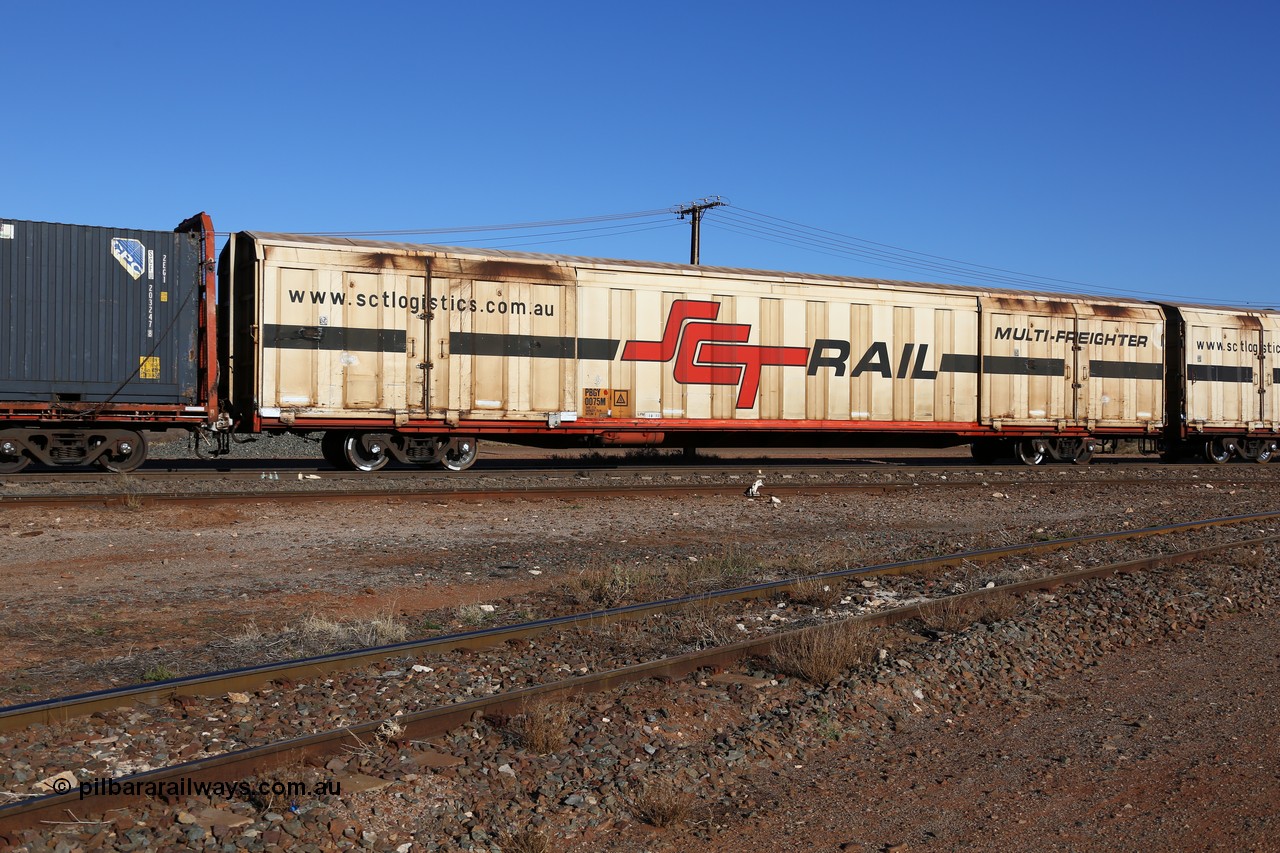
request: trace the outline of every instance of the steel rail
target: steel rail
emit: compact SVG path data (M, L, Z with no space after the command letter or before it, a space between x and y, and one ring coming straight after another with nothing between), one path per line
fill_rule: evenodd
M726 667L746 658L765 654L780 638L804 631L808 627L744 640L740 642L521 689L511 692L393 717L400 730L398 740L439 737L470 719L522 712L532 702L606 690L650 678L677 679L702 669ZM212 781L246 777L309 757L333 755L344 749L363 749L390 720L384 719L272 743L116 779L136 786L176 784L181 780ZM1273 543L1280 539L1280 533L1063 573L933 599L840 621L858 622L875 628L926 615L927 610L949 600L964 603L1035 590L1050 589L1096 578L1192 562L1231 549ZM44 822L59 822L63 819L82 820L75 810L85 806L78 790L47 795L0 808L0 832L14 832ZM91 798L92 815L137 801L137 795L107 794Z
M927 571L963 562L984 563L1003 558L1045 553L1072 547L1110 541L1124 541L1230 525L1280 519L1280 512L1230 516L1168 525L1020 544L844 569L608 609L362 649L85 693L0 708L0 734L39 724L51 724L128 704L155 706L177 697L218 696L230 691L247 692L275 680L301 681L404 655L423 655L442 651L490 648L515 639L526 639L554 629L641 618L677 610L695 603L760 599L791 588L800 583Z

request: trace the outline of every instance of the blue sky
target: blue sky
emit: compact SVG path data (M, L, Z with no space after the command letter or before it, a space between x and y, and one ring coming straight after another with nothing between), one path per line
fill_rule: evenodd
M199 209L210 212L219 231L363 232L565 220L646 211L645 217L516 231L405 236L406 241L495 246L596 256L681 261L688 259L688 226L663 210L707 195L731 202L704 219L702 261L709 264L1070 291L1132 293L1200 302L1280 304L1275 241L1280 220L1280 3L1137 2L563 3L307 3L129 4L13 4L5 9L5 122L1 142L0 217L165 229Z

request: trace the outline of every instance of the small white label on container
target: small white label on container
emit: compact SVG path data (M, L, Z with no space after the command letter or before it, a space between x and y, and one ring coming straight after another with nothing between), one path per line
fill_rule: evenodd
M0 223L0 239L14 239L14 227L12 223Z

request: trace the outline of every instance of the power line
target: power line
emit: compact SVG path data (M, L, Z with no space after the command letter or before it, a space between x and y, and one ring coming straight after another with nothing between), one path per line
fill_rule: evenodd
M430 234L471 233L556 227L629 219L652 218L668 215L669 209L650 210L566 219L518 223L422 228L373 230L367 231L316 231L294 232L311 236L351 237L425 235Z

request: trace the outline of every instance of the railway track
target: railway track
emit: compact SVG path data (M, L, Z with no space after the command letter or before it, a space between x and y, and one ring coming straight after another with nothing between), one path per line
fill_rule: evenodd
M883 575L917 576L947 567L1026 559L1036 554L1067 549L1073 554L1090 545L1184 535L1200 531L1274 523L1280 512L1202 520L1194 523L1049 541L833 572L805 579L791 579L507 627L307 660L20 706L0 712L0 726L11 732L39 723L63 720L128 703L134 706L172 703L194 695L215 696L308 678L326 678L338 671L409 656L422 660L459 649L481 649L527 642L547 632L585 630L598 634L621 620L652 620L687 608L771 598L803 584L833 584ZM746 656L760 655L782 634L766 629L742 640L672 656L659 656L563 678L544 677L544 682L460 702L459 697L395 717L407 737L429 738L478 715L511 714L529 702L563 694L599 690L643 678L678 677L701 668L725 666ZM330 754L374 740L387 718L377 718L253 746L140 774L134 781L159 782L181 778L225 778L259 772L285 758ZM1049 572L984 589L861 613L857 618L875 626L920 617L923 610L947 599L961 605L993 595L1007 595L1111 574L1201 559L1226 549L1269 546L1278 537L1271 533L1263 536L1234 537L1205 546L1189 547L1132 560L1060 572ZM78 792L23 802L0 810L0 832L59 817L67 807L79 808ZM128 800L94 797L91 808L97 810Z
M81 475L15 482L16 489L0 490L0 505L49 506L84 505L129 505L256 500L287 501L321 501L360 498L404 498L428 496L441 499L480 500L597 497L647 495L738 495L760 479L762 495L798 495L817 491L879 494L895 490L1026 486L1071 487L1085 484L1178 486L1183 485L1241 486L1276 482L1280 469L1206 466L1180 468L1175 476L1165 468L1137 474L1130 468L1086 469L1061 467L1042 469L961 467L952 469L910 467L879 469L745 465L710 468L647 467L635 469L561 468L544 470L426 476L422 472L400 471L369 476L316 469L226 472L158 472L142 480L135 475ZM70 485L83 486L81 490L67 491Z

